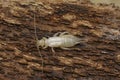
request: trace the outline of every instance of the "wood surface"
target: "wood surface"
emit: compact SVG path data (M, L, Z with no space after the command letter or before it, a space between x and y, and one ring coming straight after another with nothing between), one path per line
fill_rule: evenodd
M87 0L84 1L80 0L24 0L26 1L18 0L14 0L6 1L0 0L0 80L120 80L120 11L119 7L113 5L109 5L103 4L95 5ZM34 13L35 15L35 20L37 31L38 39L41 39L43 37L51 37L58 32L62 32L66 31L71 33L71 34L81 38L87 40L87 42L83 42L75 46L73 46L71 50L64 50L59 48L55 48L55 55L53 55L51 48L43 49L40 48L40 53L38 53L36 46L34 22ZM40 54L42 55L43 59L41 59ZM43 68L42 67L42 60L43 62Z

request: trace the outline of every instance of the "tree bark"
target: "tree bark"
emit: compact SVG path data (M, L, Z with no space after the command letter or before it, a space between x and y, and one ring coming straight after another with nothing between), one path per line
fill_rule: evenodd
M120 9L113 5L95 5L86 0L87 1L69 0L65 1L59 0L30 0L28 1L13 0L5 2L1 1L0 2L0 58L0 79L3 80L120 80ZM37 30L37 34L39 41L43 37L52 37L55 33L59 32L63 32L65 31L69 32L73 35L77 36L83 39L87 40L87 41L78 45L73 46L71 50L64 50L59 48L55 48L55 56L50 48L44 49L40 48L40 52L39 54L36 45L35 35L34 20L34 13L35 15L35 25ZM40 53L43 57L41 59ZM43 60L43 66L41 65ZM43 74L42 72L43 69Z

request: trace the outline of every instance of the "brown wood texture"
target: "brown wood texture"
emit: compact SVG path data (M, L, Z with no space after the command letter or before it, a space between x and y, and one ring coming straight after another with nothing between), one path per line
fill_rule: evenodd
M28 0L24 1L20 0L3 1L1 0L0 3L0 80L120 80L120 9L113 5L95 5L87 1L69 0L63 1L65 0ZM42 54L44 63L43 67L43 74L42 71L41 58L36 47L35 43L34 20L34 13L36 16L36 21L37 33L39 40L43 37L51 37L57 32L61 32L66 31L72 34L88 41L75 46L73 46L71 50L64 50L59 48L55 48L56 54L54 57L50 47L44 50L40 48L40 53Z

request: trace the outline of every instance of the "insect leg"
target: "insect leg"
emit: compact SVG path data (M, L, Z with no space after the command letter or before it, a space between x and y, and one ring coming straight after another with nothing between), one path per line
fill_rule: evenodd
M70 34L69 32L64 32L60 33L60 36L62 36Z
M45 49L49 46L47 45L46 45L42 48Z
M62 47L60 48L66 50L72 50L70 48Z
M55 37L60 36L58 35L62 33L63 32L58 32L53 35Z
M51 47L52 52L55 53L55 51L53 47Z

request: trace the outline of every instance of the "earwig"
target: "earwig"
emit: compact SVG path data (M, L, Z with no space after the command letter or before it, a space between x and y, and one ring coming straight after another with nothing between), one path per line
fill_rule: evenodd
M37 46L39 47L40 46L44 49L48 47L51 47L53 53L54 52L55 53L54 49L52 48L59 47L62 49L69 50L71 49L68 47L72 47L76 45L77 44L81 43L83 40L84 39L81 39L67 32L59 32L55 34L54 35L53 37L49 37L48 39L44 37L40 40L37 41ZM61 35L58 35L59 34Z

